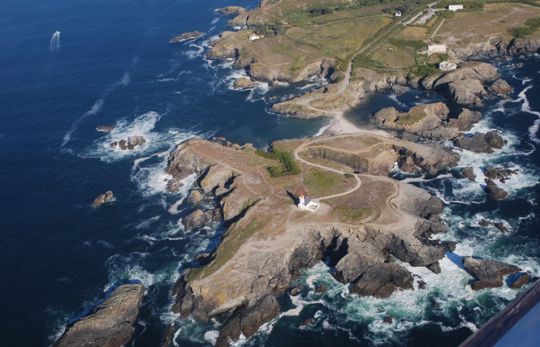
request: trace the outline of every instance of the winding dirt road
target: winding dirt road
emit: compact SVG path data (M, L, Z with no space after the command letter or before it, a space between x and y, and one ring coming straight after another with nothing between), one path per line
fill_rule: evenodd
M303 150L308 146L315 143L325 140L325 138L308 141L302 144L295 149L294 154L295 159L305 164L306 165L318 168L324 170L343 175L351 173L328 167L323 165L310 162L300 157L299 152ZM356 185L352 188L344 192L336 194L320 197L312 200L319 201L326 200L343 196L350 194L360 188L362 183L358 175L354 174L352 175L356 180Z

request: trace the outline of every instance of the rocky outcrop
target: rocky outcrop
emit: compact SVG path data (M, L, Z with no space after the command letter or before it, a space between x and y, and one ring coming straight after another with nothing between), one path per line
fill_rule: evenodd
M215 11L218 13L227 16L234 15L236 16L241 14L245 12L246 11L245 8L244 8L240 6L225 6L227 7L220 8Z
M487 94L482 83L476 79L462 79L464 80L459 80L448 83L446 91L448 96L455 102L459 104L466 105L482 105L482 100Z
M476 180L476 176L472 167L465 167L461 172L461 176L470 180L470 181L474 181Z
M497 180L501 182L502 183L506 182L510 177L518 173L518 171L516 170L504 167L488 167L484 172L485 176L490 179L493 180Z
M480 62L472 61L474 62L468 62L462 65L457 69L453 71L449 72L445 74L434 82L433 87L435 90L449 83L461 80L477 80L483 83L495 80L500 76L495 66L488 63Z
M170 39L169 43L173 44L177 43L181 43L192 40L196 39L204 35L204 33L199 31L195 31L191 32L186 32Z
M480 105L487 92L484 87L484 84L499 78L499 74L494 66L490 64L481 62L469 62L464 64L455 70L441 75L435 75L424 79L421 83L424 88L429 90L433 89L441 92L445 94L456 103L464 105Z
M146 143L146 139L142 136L136 135L132 136L130 136L126 139L118 140L120 141L114 141L110 143L110 147L115 149L118 148L121 150L134 150L134 149L143 145Z
M480 112L474 111L464 108L460 113L457 118L453 118L448 120L447 127L454 127L461 131L468 131L472 128L474 124L481 120L482 116Z
M518 39L506 40L494 40L492 43L495 48L499 54L519 55L526 54L540 53L540 38L516 38Z
M489 90L493 93L497 95L505 95L509 94L513 92L513 88L506 81L502 79L497 79L489 88Z
M488 178L485 179L486 185L486 192L489 198L493 200L498 201L506 199L508 197L508 193L503 189L498 186L494 181Z
M101 304L94 309L91 314L81 319L72 325L54 345L56 347L94 346L107 347L120 347L128 344L131 339L134 332L134 325L137 319L144 294L144 287L140 284L127 284L116 288L112 294Z
M234 87L238 89L248 89L252 88L256 86L256 83L254 82L249 78L245 77L243 77L236 79L234 82Z
M446 127L447 123L449 111L448 107L442 102L415 106L405 113L400 113L393 107L385 108L375 113L373 118L377 126L381 128L396 130L402 130L425 138L436 139L454 139L460 135L458 128L452 127Z
M196 205L200 203L203 199L204 197L200 190L194 189L192 190L191 190L186 200L187 200L188 203L192 205Z
M465 271L466 271L476 279L471 284L471 289L478 290L488 288L501 287L503 284L503 276L522 271L519 267L501 262L485 259L473 257L465 257L463 262Z
M200 228L204 226L208 221L210 216L204 211L200 209L197 209L182 219L182 223L184 227L189 229L192 228Z
M272 295L266 295L249 308L242 310L240 314L234 315L231 319L227 320L223 327L222 326L215 346L229 346L231 340L237 340L241 334L244 336L252 336L258 330L261 325L278 315L279 311L279 306L276 298Z
M477 133L470 135L464 135L454 140L454 144L459 147L468 150L478 153L492 153L496 149L501 149L505 145L505 141L497 131L493 130L486 133Z
M97 208L106 203L113 201L114 197L114 195L112 191L108 191L104 193L95 198L92 205L95 208Z

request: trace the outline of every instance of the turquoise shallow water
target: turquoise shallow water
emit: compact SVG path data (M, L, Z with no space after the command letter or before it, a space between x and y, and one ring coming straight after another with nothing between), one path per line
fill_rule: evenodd
M134 346L154 346L159 344L166 327L171 321L169 291L180 268L199 250L215 246L215 230L183 230L177 222L185 211L169 212L180 197L164 194L162 177L166 153L176 143L192 136L224 136L236 142L251 142L261 147L276 139L313 135L324 125L324 121L301 121L271 114L265 101L300 91L297 86L268 91L264 84L252 92L234 92L228 87L235 72L224 63L204 61L204 41L224 28L227 19L216 15L212 9L230 4L222 0L210 3L184 0L86 1L76 3L63 0L40 2L33 0L1 1L0 99L2 103L0 133L0 247L1 302L6 318L0 326L0 346L47 346L67 324L97 302L116 284L135 280L145 283L147 291ZM300 304L283 297L284 308L305 304L300 316L284 316L247 344L276 346L327 345L385 344L389 345L447 343L454 345L470 334L466 324L481 324L515 294L497 290L466 299L460 282L444 291L446 277L433 279L434 287L409 297L399 296L387 302L341 296L344 288L333 282L322 264L298 280L326 281L332 289L322 298L307 290ZM495 112L499 105L487 105L488 126L501 129L515 140L508 154L485 159L494 162L511 162L524 170L512 187L512 199L498 205L482 202L480 185L468 186L462 182L437 181L422 184L449 201L448 222L453 226L451 236L462 242L462 251L515 261L537 272L538 246L538 186L535 182L539 161L536 145L529 137L529 128L537 118L533 111L540 109L539 100L533 97L538 89L538 58L530 58L521 69L502 63L509 80L516 88L512 102L504 105L504 112ZM176 340L181 346L210 344L216 327L183 322L175 322ZM477 213L508 220L515 229L511 236L479 231L471 223ZM357 111L361 117L379 107L402 103L406 106L422 100L424 96L411 92L401 96L379 95ZM150 140L147 146L132 154L121 154L108 149L109 141L132 134L143 134ZM207 31L206 37L186 45L168 45L170 37L189 30ZM95 196L111 188L117 197L113 204L97 210L89 208ZM401 325L390 327L378 324L385 310L391 310ZM118 129L108 136L95 131L96 125L115 124ZM317 322L313 328L300 328L302 320L315 316ZM432 296L443 303L440 311L429 309ZM533 113L523 111L524 99L518 95L523 89ZM58 45L50 48L51 35L60 30ZM404 300L408 300L416 310L401 310ZM239 5L256 6L256 1L237 1ZM479 204L466 204L478 198Z

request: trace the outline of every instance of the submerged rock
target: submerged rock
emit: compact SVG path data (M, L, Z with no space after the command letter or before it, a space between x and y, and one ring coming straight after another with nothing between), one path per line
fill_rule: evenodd
M144 294L144 287L140 284L128 284L119 287L101 304L95 308L91 314L81 319L71 326L53 346L58 347L93 346L108 347L120 347L128 344L132 337L134 332L134 325L137 319Z
M474 169L471 167L465 167L461 172L461 176L468 179L469 180L474 182L476 178L476 176L474 173Z
M106 203L111 202L114 198L113 192L112 191L108 191L104 193L95 198L92 205L95 208L97 208Z
M133 135L135 136L130 136L126 139L123 139L119 141L115 141L110 143L110 147L113 148L118 148L122 150L133 150L137 147L144 145L146 143L146 139L142 136L138 135Z
M512 176L516 174L517 174L517 170L509 169L511 168L497 167L491 167L484 171L485 176L492 180L497 180L503 183L507 180Z

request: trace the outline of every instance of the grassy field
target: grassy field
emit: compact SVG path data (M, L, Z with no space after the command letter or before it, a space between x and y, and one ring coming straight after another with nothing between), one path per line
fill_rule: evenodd
M511 29L524 26L526 21L535 18L540 17L540 8L538 7L513 3L489 3L484 6L483 11L468 11L457 13L453 16L445 21L438 33L437 36L441 41L451 43L457 46L460 46L476 42L482 42L490 37L501 36L508 39L512 38Z
M355 185L355 181L353 176L347 176L311 167L304 170L303 179L303 183L313 197L318 197L336 194L346 190Z

